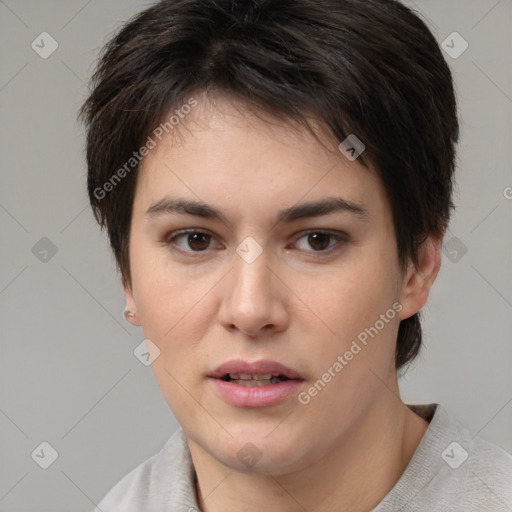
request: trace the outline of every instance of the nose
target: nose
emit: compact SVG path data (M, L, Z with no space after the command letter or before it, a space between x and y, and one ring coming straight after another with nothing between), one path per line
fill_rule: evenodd
M231 331L239 331L248 336L255 337L285 330L288 326L289 321L288 302L286 292L286 288L276 275L276 271L270 268L264 251L255 261L248 263L236 254L234 266L228 274L222 290L223 296L219 312L219 320L224 327Z

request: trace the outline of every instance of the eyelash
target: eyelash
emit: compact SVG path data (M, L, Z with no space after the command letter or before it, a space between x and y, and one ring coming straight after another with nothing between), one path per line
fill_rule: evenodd
M339 242L345 243L349 241L349 237L346 233L338 231L332 231L316 229L303 232L296 238L294 244L296 244L299 240L312 234L320 234L329 236L337 240L338 242L324 250L319 250L305 251L314 257L323 257L331 255L335 251L340 249ZM188 229L176 233L172 233L164 238L163 242L168 246L174 246L176 247L175 240L188 235L197 234L203 234L211 237L210 241L215 238L210 232L197 229ZM201 251L187 250L173 247L172 249L177 251L190 257L199 257L208 251L207 249Z

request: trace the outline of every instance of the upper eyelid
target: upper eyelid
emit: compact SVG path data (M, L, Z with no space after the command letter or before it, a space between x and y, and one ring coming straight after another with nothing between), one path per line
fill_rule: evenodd
M319 228L317 229L309 229L300 231L293 235L294 238L300 238L309 234L314 233L321 233L330 235L334 237L349 237L344 231L324 229ZM216 236L208 230L201 228L188 228L184 230L180 230L171 233L165 236L165 239L170 240L184 235L196 233L206 234L212 237L212 238L216 238Z
M178 232L173 232L163 237L165 243L170 243L177 238L184 236L193 234L198 233L210 236L212 239L216 239L216 236L207 230L196 228L198 229L190 228L191 229L176 231ZM199 252L198 250L194 252Z

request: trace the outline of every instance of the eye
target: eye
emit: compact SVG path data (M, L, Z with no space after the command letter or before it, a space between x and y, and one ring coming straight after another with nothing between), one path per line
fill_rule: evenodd
M344 242L348 241L348 237L345 233L339 232L330 232L320 231L310 231L302 235L295 243L298 248L307 252L325 253L329 253L333 252L332 249L339 242ZM309 250L306 246L312 247L313 251Z
M313 254L324 255L335 251L337 245L341 242L347 242L349 237L346 233L340 232L331 232L316 230L312 230L301 235L294 243L295 248ZM212 243L215 239L212 235L206 232L195 229L190 229L166 236L164 244L176 247L179 251L190 254L205 252L212 247Z
M165 243L174 245L184 252L203 252L208 249L213 239L211 234L201 231L190 229L192 230L183 231L167 238Z

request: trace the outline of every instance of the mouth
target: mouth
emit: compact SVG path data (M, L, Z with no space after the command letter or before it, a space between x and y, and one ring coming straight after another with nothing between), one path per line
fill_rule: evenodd
M220 379L242 385L255 385L260 386L273 384L287 380L303 380L299 372L276 361L268 360L261 360L253 362L249 362L241 359L237 359L223 363L210 373L209 377Z
M226 382L230 382L234 384L245 386L266 386L286 381L291 379L281 374L273 374L269 373L265 374L239 374L232 373L226 375L221 379Z
M301 386L304 380L298 372L276 361L262 360L253 363L238 359L230 361L219 366L208 376L220 398L234 406L248 408L273 406L285 401L293 396Z

